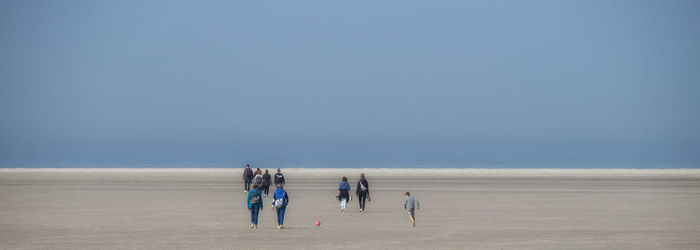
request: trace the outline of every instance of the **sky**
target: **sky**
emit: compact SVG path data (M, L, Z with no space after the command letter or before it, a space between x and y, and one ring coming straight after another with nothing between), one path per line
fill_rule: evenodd
M574 166L611 167L700 167L700 2L679 0L425 1L210 1L4 0L0 2L0 167L35 166L97 166L113 164L122 167L166 164L199 166L222 165L238 166L247 162L270 166L354 166L561 167Z

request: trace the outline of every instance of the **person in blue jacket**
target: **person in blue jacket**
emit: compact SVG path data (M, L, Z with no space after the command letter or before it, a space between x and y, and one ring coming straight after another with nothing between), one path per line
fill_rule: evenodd
M259 211L263 209L261 191L260 192L259 187L256 183L250 192L248 192L247 201L247 205L248 209L251 213L251 229L257 229Z
M281 183L277 185L277 189L273 197L274 199L272 205L272 209L277 211L276 212L278 221L278 229L284 229L283 223L284 219L284 216L289 199L286 190L283 189L283 185Z
M348 181L347 177L343 176L341 182L338 187L338 191L336 195L341 204L341 213L345 213L346 212L347 204L351 199L350 192L351 188L348 182Z

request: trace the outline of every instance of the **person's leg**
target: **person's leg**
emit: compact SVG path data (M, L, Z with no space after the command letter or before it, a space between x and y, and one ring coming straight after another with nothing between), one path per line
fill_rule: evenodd
M251 228L254 228L255 224L256 211L255 208L250 208L251 218Z
M251 212L252 216L251 220L254 226L257 228L258 223L259 207L255 207L251 209Z
M279 208L278 209L278 224L281 226L283 226L284 222L284 218L286 209L286 206L284 206Z
M366 204L368 195L367 193L364 193L362 200L362 206L363 212L366 208Z
M342 198L341 201L341 212L345 212L345 210L347 206L347 198Z
M278 228L281 224L282 226L282 222L280 222L280 212L282 212L282 208L280 207L276 208L275 207L275 212L277 212L277 226Z
M366 193L362 192L360 192L358 198L361 212L365 210L365 201L367 196Z
M250 180L245 180L245 185L244 183L245 187L245 191L250 191L250 184L251 184Z
M362 193L360 193L356 196L358 197L358 201L360 209L361 212L362 210Z
M280 212L281 212L280 208L275 208L275 210L277 218L278 228L280 224Z
M411 209L409 215L410 213L410 219L412 223L412 226L415 227L415 210L413 209Z

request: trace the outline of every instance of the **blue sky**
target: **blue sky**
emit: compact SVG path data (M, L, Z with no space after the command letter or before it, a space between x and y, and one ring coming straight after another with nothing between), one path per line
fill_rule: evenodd
M0 1L0 162L7 166L36 163L60 163L198 162L284 164L391 164L395 163L475 165L566 165L699 166L700 154L700 1L369 1L346 3L323 1L6 1Z

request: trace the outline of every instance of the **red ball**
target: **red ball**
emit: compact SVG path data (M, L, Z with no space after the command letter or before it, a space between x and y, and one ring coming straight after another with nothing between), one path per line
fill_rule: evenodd
M321 222L317 220L315 223L316 226L320 226Z

